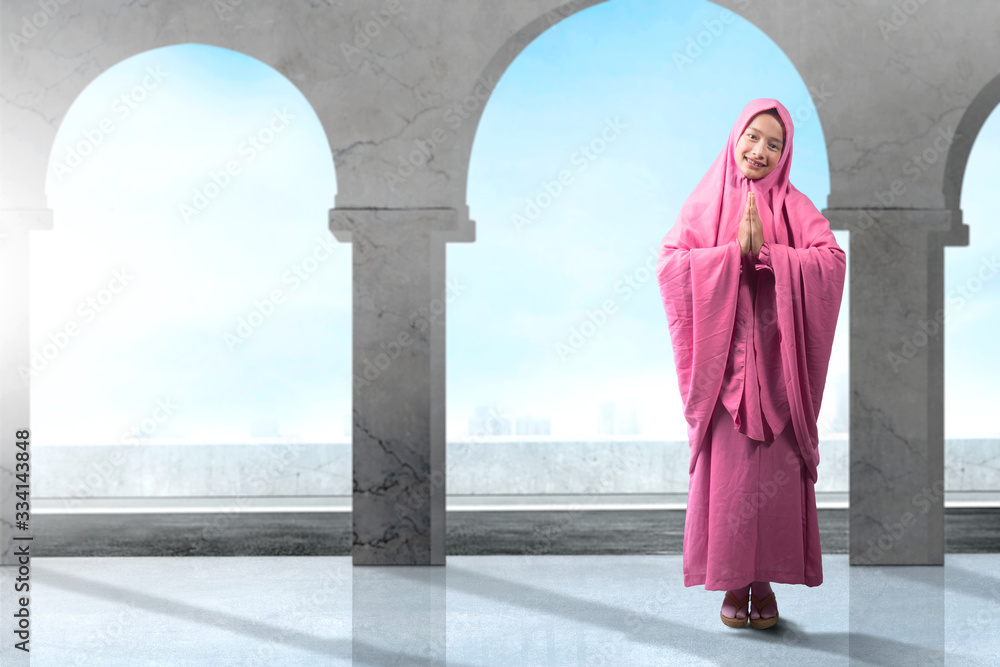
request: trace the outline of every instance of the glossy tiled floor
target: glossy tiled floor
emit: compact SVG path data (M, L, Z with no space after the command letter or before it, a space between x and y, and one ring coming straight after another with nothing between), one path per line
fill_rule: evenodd
M35 558L32 562L32 667L83 665L488 665L736 665L995 665L1000 663L1000 556L992 554L946 554L946 566L848 566L846 554L823 554L825 582L820 587L774 584L781 620L772 630L728 629L718 619L723 593L682 586L680 555L584 556L449 556L446 567L352 566L348 557ZM12 590L13 568L3 566L3 591ZM11 596L5 596L3 615L7 616ZM5 639L1 658L11 656Z

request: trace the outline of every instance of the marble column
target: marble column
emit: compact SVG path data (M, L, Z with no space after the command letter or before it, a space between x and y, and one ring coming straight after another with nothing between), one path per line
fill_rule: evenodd
M445 317L447 305L457 294L445 281L446 241L470 240L471 220L462 228L455 208L367 209L334 208L330 215L330 228L337 240L353 243L353 505L352 564L445 564Z
M850 564L944 564L944 557L944 301L944 245L968 245L968 230L958 210L918 209L824 209L833 230L849 230L850 351Z
M31 493L31 434L29 398L30 394L29 281L29 234L34 229L52 229L52 213L51 209L0 209L0 565L15 565L19 562L15 553L17 546L31 542L16 538L30 538L33 500ZM16 476L28 472L28 521L18 525L17 512L25 511L16 504L25 500L16 496L23 481ZM17 452L28 452L28 470L18 469ZM16 443L24 440L16 435L23 430L29 431L27 450L16 447Z

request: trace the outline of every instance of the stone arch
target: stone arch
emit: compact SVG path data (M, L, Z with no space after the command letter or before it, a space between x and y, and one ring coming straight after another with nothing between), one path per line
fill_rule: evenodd
M248 134L254 135L266 146L290 124L294 155L304 157L310 168L305 179L297 177L296 169L283 169L272 178L256 182L264 186L282 185L271 190L257 187L227 194L250 212L268 201L274 201L281 213L261 219L274 242L266 246L256 246L249 262L237 267L230 274L240 270L257 271L257 263L280 262L282 254L299 240L299 234L324 237L325 219L333 193L328 189L333 163L328 147L324 147L314 110L302 91L279 72L258 59L236 50L205 44L184 43L142 51L87 79L86 83L57 125L55 150L49 150L47 203L58 218L65 211L72 214L75 205L89 195L97 211L79 224L71 225L93 238L110 240L119 235L116 228L103 226L98 219L112 217L106 211L112 190L124 191L114 174L129 171L137 172L157 201L152 205L143 197L135 198L129 218L139 232L135 240L155 239L160 234L159 240L175 241L188 253L208 250L213 253L223 246L205 242L195 231L196 220L204 220L200 206L194 222L177 211L181 205L191 210L192 193L203 193L215 186L215 194L208 193L207 201L212 203L218 192L248 176L238 176L233 170L225 183L215 179L217 173L226 174L226 159L239 163L241 170L254 159L242 150L246 143L229 144L226 130L233 128L232 138L239 142ZM97 129L96 119L110 118L115 127L126 129L143 145L144 141L163 142L163 135L169 136L168 145L181 151L163 172L157 173L157 162L147 150L136 151L129 160L96 154L93 166L85 156L79 171L91 172L84 177L94 189L75 189L72 198L60 201L54 200L56 178L50 170L57 161L65 161L66 149L85 138L80 132ZM120 94L130 95L137 92L135 117L116 116L108 107ZM244 230L246 218L230 209L222 211L217 221L238 233ZM215 145L217 153L201 164L192 164L191 151L212 144L213 135L223 138ZM206 142L199 141L185 123L210 129ZM144 92L133 87L157 82L162 90L149 89L149 102L140 102ZM231 351L249 335L225 333ZM316 255L305 255L306 278L317 269ZM161 219L170 218L161 229L147 223L145 216ZM65 238L72 238L72 230L60 221L55 226ZM246 135L239 124L227 122L240 116L248 119ZM116 333L126 333L125 343L141 340L133 333L119 328ZM291 216L291 206L308 198L308 205L300 207L296 216ZM204 253L197 255L200 267L211 266ZM178 181L190 178L191 187L170 187ZM37 306L47 295L40 289L33 297ZM249 315L252 329L257 329L259 313ZM88 257L78 267L84 269L97 265ZM66 271L61 282L68 285L75 272ZM156 109L161 100L154 99L158 93L165 93L165 104ZM117 138L117 130L105 135L104 143ZM142 250L140 244L129 244L129 253ZM288 111L293 120L280 121L282 111ZM78 102L85 107L85 113L76 115ZM206 80L211 84L187 88L190 83L201 83ZM69 142L59 135L65 126ZM142 271L142 265L137 262L130 266ZM65 241L53 238L51 242L64 245ZM146 165L152 165L152 172L145 173ZM148 103L150 116L143 116ZM47 398L46 407L56 404ZM157 79L156 74L172 78ZM284 143L278 138L273 146ZM176 90L164 90L174 84ZM350 285L339 280L338 286ZM249 175L251 181L260 175ZM148 347L140 343L138 349Z
M810 161L818 175L814 181L829 188L830 180L829 170L824 175L818 165L829 164L830 154L826 150L825 137L830 130L829 126L823 122L829 107L823 108L823 104L828 95L820 86L818 96L816 87L808 85L804 74L816 74L807 70L803 71L793 63L791 59L776 41L772 39L772 47L781 52L775 55L779 58L784 55L782 76L787 81L792 82L793 86L803 92L802 89L808 89L811 94L812 102L800 95L794 103L788 103L788 108L797 128L806 127L809 133L818 133L819 137L813 136L815 143L810 147L814 149L813 157ZM506 72L526 47L525 40L532 40L541 34L538 28L540 19L536 18L533 22L525 26L515 35L511 37L511 41L516 43L516 47L507 46L493 56L484 72L491 72L480 76L492 81ZM470 176L469 172L472 148L472 139L465 145L466 151L462 174L463 202L470 206L481 209L482 204L478 202L474 204L468 197ZM838 333L838 347L842 349L844 353L839 358L847 359L847 344L839 345L849 337L849 313L845 303L841 318L844 323ZM842 383L837 386L831 386L828 395L833 393L834 397L842 397L844 419L847 415L846 410L848 399L848 395L845 385L849 380L848 375L845 371L841 378L837 378ZM747 20L742 30L752 33L757 33L759 39L764 39L763 35L767 35L767 40L772 38L759 25L760 21L751 21ZM676 34L680 35L680 40L676 40L680 45L679 50L684 48L680 41L702 29L700 25L691 26L693 22L686 25L683 30L679 30ZM692 84L691 80L685 78L677 88L678 92L696 93L700 87L698 83ZM708 12L719 12L718 8L711 3L706 2L700 11L704 13L695 20L700 22L702 18L710 18ZM515 146L511 146L509 150L533 152L533 148L524 143L522 136ZM669 56L674 47L668 47L663 54L663 59L667 60L665 67L673 71ZM594 24L587 22L588 32L600 33L600 30L594 30ZM468 329L457 334L456 338L463 338L469 335ZM820 190L816 201L818 205L820 197L825 199L825 193ZM604 16L604 8L600 9L601 13L591 16ZM783 98L784 94L766 96ZM485 104L478 109L481 116ZM805 157L799 157L799 161L806 162ZM663 8L664 14L669 12L669 8ZM726 34L723 38L730 38L731 34ZM559 86L559 78L555 84L547 84ZM472 215L476 217L476 211L472 211ZM450 266L454 260L449 258ZM809 125L814 121L818 125ZM448 406L450 412L453 404ZM541 27L545 27L543 19ZM475 189L475 181L471 186ZM677 414L681 414L679 406ZM845 248L847 244L841 241ZM718 16L714 13L710 16ZM828 400L827 404L833 403ZM669 220L668 225L673 222ZM488 118L488 123L492 124Z
M477 89L485 82L489 84L489 93L469 116L472 122L464 123L459 132L456 161L453 174L458 178L455 208L465 214L460 216L460 220L468 218L467 187L470 162L473 144L483 112L496 85L516 58L527 46L543 33L561 21L579 12L607 1L603 0L571 0L537 17L512 35L487 63L469 90L468 96L475 97ZM807 85L813 98L817 117L823 136L827 136L829 128L824 122L824 117L819 111L825 98L821 89L817 101L817 90L811 86L794 59L774 35L770 33L749 13L741 13L736 5L743 5L742 0L705 0L710 4L714 4L733 13L751 24L781 49L802 81ZM789 109L794 118L796 109ZM830 156L828 151L827 158L829 163Z
M485 81L488 85L488 93L470 115L472 122L466 123L460 128L457 150L457 162L454 168L458 179L456 208L465 214L460 215L460 220L468 218L467 192L468 188L468 174L473 144L484 109L500 79L520 53L541 34L564 19L579 12L607 1L608 0L571 0L537 17L508 38L501 48L492 56L475 81L469 92L470 96L476 97L476 91Z
M956 129L954 139L947 156L943 181L943 194L946 208L955 212L960 211L961 193L967 162L976 139L981 129L992 112L1000 103L1000 74L998 74L977 93L963 113Z
M214 43L186 41L143 49L131 50L108 66L95 73L88 72L88 76L75 79L72 87L65 90L59 100L60 113L49 120L44 127L45 135L36 138L35 145L39 147L39 153L42 158L40 174L32 172L30 185L36 182L35 178L40 178L40 186L37 190L42 193L43 203L39 208L51 208L46 190L49 168L54 157L52 153L60 127L73 106L92 84L108 71L134 57L158 50L191 45L223 49L247 58L279 75L283 80L294 87L308 106L309 110L316 114L316 107L302 89L284 73L259 58L240 50ZM334 178L336 183L336 166L330 144L329 133L324 125L326 145L334 171Z

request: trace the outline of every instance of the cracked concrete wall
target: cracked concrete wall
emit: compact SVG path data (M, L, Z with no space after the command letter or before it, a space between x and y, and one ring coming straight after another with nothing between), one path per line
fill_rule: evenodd
M980 2L930 2L926 0L808 3L723 0L717 3L741 14L774 40L794 64L813 95L824 132L830 166L831 184L828 208L879 207L876 193L890 192L894 183L908 185L888 207L945 208L943 183L947 163L953 170L963 168L976 133L1000 97L994 89L1000 82L1000 5ZM953 166L947 159L957 130L966 114L980 119L963 129L962 141L954 143L957 158Z
M0 61L3 128L0 137L0 209L45 208L41 189L54 136L68 108L91 80L113 65L142 51L182 43L203 43L232 49L261 60L291 80L311 103L326 130L337 167L339 207L451 207L465 211L465 179L474 133L484 104L460 110L465 98L482 101L519 51L555 22L598 1L519 0L505 3L385 0L326 3L255 3L232 0L138 3L14 0L2 5L3 42ZM915 170L920 170L919 187L907 187L892 206L943 209L946 159L919 159L930 148L945 156L964 114L982 118L963 130L961 150L966 156L981 123L1000 99L996 53L1000 35L1000 7L981 3L883 3L815 3L719 1L755 24L784 50L813 94L827 142L831 179L830 209L878 205L875 192L890 192L893 182L910 183ZM385 178L422 142L435 143L429 163L400 182ZM366 23L375 36L364 40ZM965 167L962 158L952 168Z
M31 29L32 18L40 13L38 0L4 1L0 17L5 33L0 62L3 128L0 137L0 208L45 208L42 189L50 151L60 121L87 84L111 66L140 52L176 44L199 43L232 49L255 58L277 70L297 86L315 110L329 138L338 177L337 207L353 208L453 207L465 213L465 174L476 127L487 98L503 70L530 41L561 18L599 1L562 3L557 0L519 0L508 3L386 0L327 3L278 3L189 0L153 3L55 2L40 28ZM418 147L414 142L434 142L433 159L400 182L385 177L385 172L397 172L401 160Z

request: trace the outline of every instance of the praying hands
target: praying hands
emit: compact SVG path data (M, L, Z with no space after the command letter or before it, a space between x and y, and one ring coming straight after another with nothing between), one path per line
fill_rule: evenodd
M748 194L747 203L738 230L738 239L741 250L741 256L745 256L748 252L752 252L755 257L758 253L764 241L761 221L756 206L754 194L751 190Z

